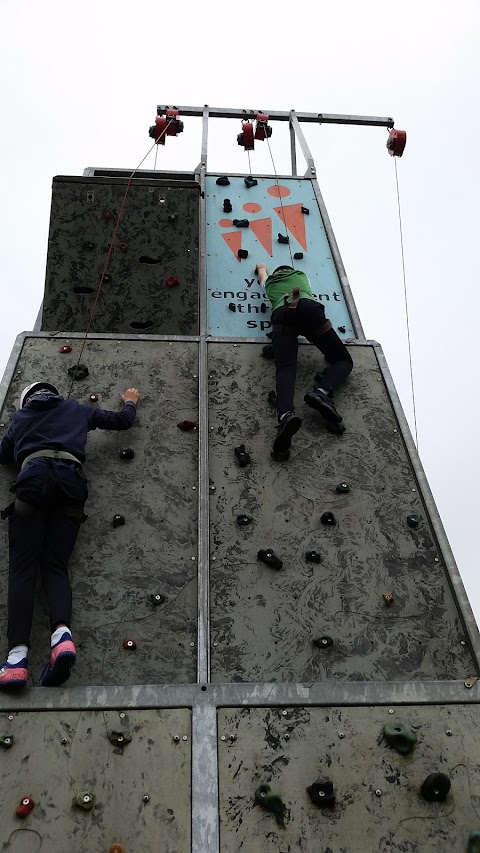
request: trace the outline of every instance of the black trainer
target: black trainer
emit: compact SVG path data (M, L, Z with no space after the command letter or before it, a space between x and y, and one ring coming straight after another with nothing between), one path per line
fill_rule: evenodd
M339 415L333 402L330 398L327 393L315 387L314 390L305 394L304 401L311 407L319 411L326 420L337 424L342 421L342 417Z
M301 428L302 422L299 417L292 413L288 413L281 420L277 428L277 434L274 440L272 448L272 453L277 454L284 454L290 449L292 436Z

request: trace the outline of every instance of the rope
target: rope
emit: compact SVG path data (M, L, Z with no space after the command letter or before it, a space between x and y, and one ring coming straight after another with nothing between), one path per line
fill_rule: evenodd
M151 152L154 146L158 145L158 140L155 140L153 144L129 177L123 197L105 262L102 272L93 307L89 319L82 345L73 376L74 378L81 360L90 330L96 312L99 299L107 269L109 265L118 230L121 220L127 197L131 183L135 175ZM74 385L75 380L73 377L68 394L67 399L69 399ZM166 131L168 124L160 135L158 139L162 137Z
M406 279L403 234L399 187L397 166L396 157L394 157L396 184L399 221L401 252L403 276L404 295L406 318L406 322L408 347L411 387L413 407L415 434L415 442L418 452L418 433L414 381L411 342L409 316L408 300Z
M250 150L247 149L248 158L249 166L249 174L251 177L252 173L251 166L250 154Z
M158 146L157 144L155 151L155 157L154 168L154 172L156 169L157 158L158 150Z
M288 236L288 231L286 226L285 217L282 198L280 194L278 177L272 153L268 136L266 136L266 139L271 159L278 191L278 195L280 202L282 213L282 220L284 224L285 230L285 235L288 240L288 245L290 256L291 262L291 266L294 267L293 255L291 249L290 240Z

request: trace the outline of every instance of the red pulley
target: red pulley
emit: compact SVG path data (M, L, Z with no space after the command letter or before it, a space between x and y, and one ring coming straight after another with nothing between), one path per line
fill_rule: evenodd
M165 136L176 136L183 131L184 127L183 122L178 118L179 114L179 110L175 108L171 109L166 108L160 111L155 120L155 125L149 128L149 136L155 140L157 144L165 144Z
M156 144L160 144L165 145L165 139L167 128L167 118L164 116L157 116L155 120L155 125L149 129L149 135L155 139Z
M404 151L406 143L406 131L394 129L391 130L388 138L386 146L390 156L396 156L401 157Z
M172 136L176 136L178 133L183 131L183 124L178 118L180 112L176 109L166 109L167 131L167 135Z
M245 151L254 150L254 130L252 122L242 122L242 133L238 134L237 139L238 144L244 147Z
M272 135L272 128L268 124L269 116L265 114L258 113L256 117L255 133L254 138L257 140L263 141L264 140Z

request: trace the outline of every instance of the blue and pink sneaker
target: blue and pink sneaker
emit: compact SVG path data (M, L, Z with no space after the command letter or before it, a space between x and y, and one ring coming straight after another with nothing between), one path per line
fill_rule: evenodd
M59 686L65 683L69 679L71 670L76 660L76 649L71 637L70 633L66 632L56 644L51 649L49 662L45 667L42 673L41 680L42 686L48 687Z
M6 661L0 665L0 688L5 687L18 688L23 687L27 684L28 674L28 662L26 657L17 664L10 664Z

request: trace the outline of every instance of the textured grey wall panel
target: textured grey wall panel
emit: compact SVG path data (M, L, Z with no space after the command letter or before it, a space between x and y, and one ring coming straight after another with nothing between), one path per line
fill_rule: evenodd
M0 837L2 848L15 853L37 853L41 850L51 853L107 853L114 842L123 844L129 853L150 853L159 849L164 853L185 853L190 849L191 747L191 714L185 710L128 711L122 720L117 712L44 712L40 714L20 713L11 721L3 714L0 735L14 736L13 745L2 754L2 775L0 805ZM73 804L73 799L82 792L92 792L95 798L92 810L86 811ZM15 811L24 795L32 797L35 807L25 819L17 818ZM108 738L112 731L129 733L132 741L123 747L112 744Z
M478 711L475 707L461 706L405 707L390 715L388 707L356 708L222 709L218 713L220 800L220 846L222 853L293 853L297 851L329 853L465 853L470 832L480 828L480 788ZM398 719L411 727L418 737L413 753L403 756L387 745L383 736L383 726ZM420 787L428 775L435 772L445 773L451 780L451 788L444 802L428 802L420 796ZM333 781L336 802L332 809L318 807L311 802L305 789L320 777ZM285 809L283 822L254 803L255 790L264 783L282 798Z
M88 340L82 359L91 371L86 380L74 383L72 396L87 404L91 392L100 394L99 407L118 410L121 392L132 385L139 388L141 396L137 419L132 429L126 432L93 431L89 435L85 471L90 481L90 495L86 508L89 520L82 526L70 565L74 600L73 632L80 652L69 684L122 684L196 681L197 561L197 431L181 432L176 423L184 419L198 420L197 344L191 342L119 341ZM8 426L8 414L16 405L21 388L40 377L47 377L67 395L71 383L66 370L77 362L82 341L72 339L73 353L63 356L58 351L66 339L27 338L0 419ZM29 664L36 683L49 648L45 603L41 592L36 609ZM0 577L0 623L2 636L6 636L6 595L8 570L6 557ZM1 469L0 498L2 508L12 500L9 490L17 469ZM7 555L7 522L0 524L2 554ZM124 463L118 456L123 448L134 448L135 458ZM158 593L167 597L164 605L153 607L149 595ZM136 652L123 650L122 642L132 637L138 643ZM125 515L126 525L113 529L113 514Z
M192 335L198 332L198 294L199 186L193 182L174 185L134 180L131 184L91 331L133 333L136 328L148 334L171 334ZM70 178L54 178L42 326L42 330L82 331L87 327L127 183L122 179ZM175 275L180 282L178 286L167 287L165 281ZM81 293L87 287L91 293ZM143 324L132 328L131 323Z
M395 680L464 678L475 671L442 562L372 346L351 348L356 368L336 397L347 430L341 438L326 431L320 417L303 403L303 392L312 385L315 372L324 366L323 359L312 346L300 347L297 383L297 413L303 417L303 428L294 438L290 461L282 464L269 458L276 425L275 411L267 403L267 392L275 386L273 362L263 358L261 344L209 344L210 410L210 475L217 489L211 497L211 587L212 677L213 681L305 681L329 679ZM257 550L271 547L284 563L278 572L257 561ZM251 454L252 464L240 470L233 449L243 441ZM312 639L321 635L333 637L333 645L322 650L312 646ZM338 523L333 527L322 526L319 519L324 511L333 511ZM322 554L322 564L307 563L304 553L313 548ZM418 512L422 522L416 531L407 526L406 516ZM244 512L254 519L248 527L238 527L236 517ZM349 494L338 494L335 487L344 480L350 487ZM388 608L382 593L392 593L395 602Z

